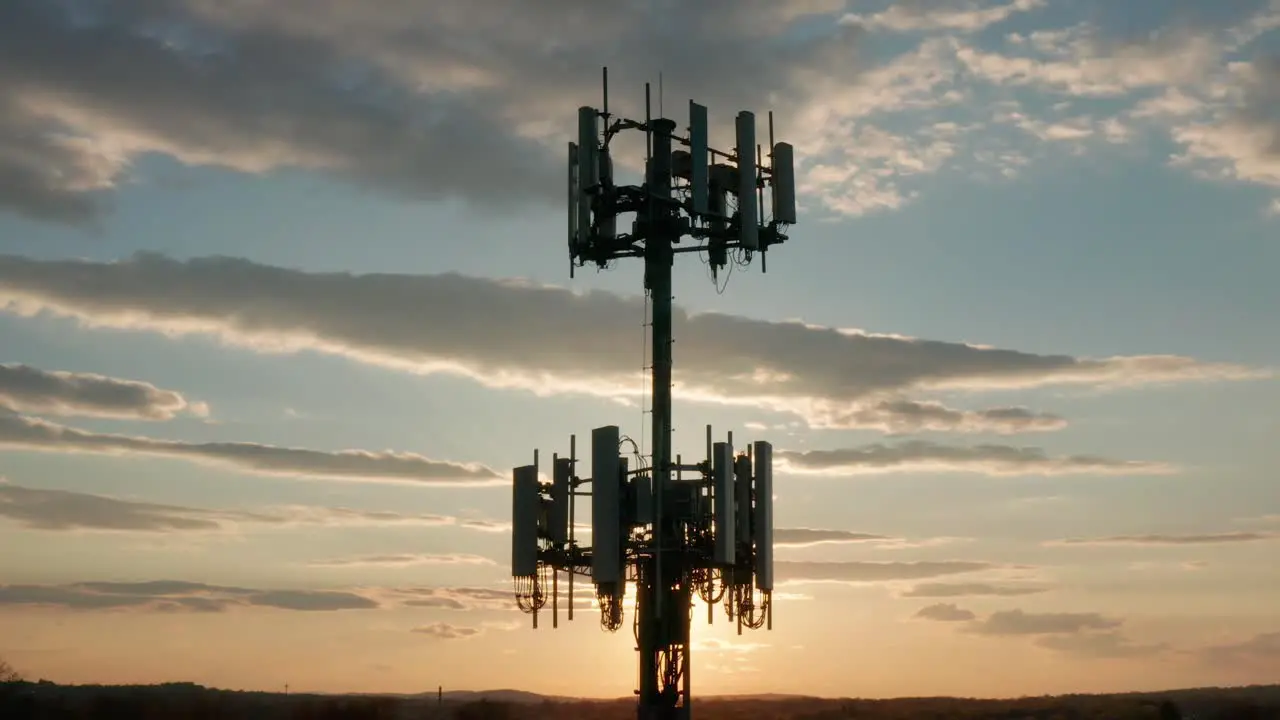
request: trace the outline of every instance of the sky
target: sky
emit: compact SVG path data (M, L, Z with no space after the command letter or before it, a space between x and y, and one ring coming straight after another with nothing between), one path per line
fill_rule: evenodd
M627 697L637 682L630 628L606 634L589 604L555 629L516 610L510 573L511 468L588 442L590 429L611 424L645 442L645 307L639 263L567 273L564 154L580 105L599 105L601 66L610 67L610 111L643 117L643 83L662 81L661 112L683 125L689 98L710 108L713 146L729 148L737 111L774 112L776 137L795 144L801 220L768 259L713 283L704 265L685 255L675 270L675 446L700 461L705 429L775 445L777 567L773 630L739 634L694 608L694 693L786 692L836 696L1008 696L1274 682L1280 667L1279 383L1280 75L1280 1L1047 0L706 0L698 3L487 0L7 0L0 10L0 655L28 676L70 683L189 681L226 688L401 692L508 687L573 696ZM619 145L620 170L643 160Z

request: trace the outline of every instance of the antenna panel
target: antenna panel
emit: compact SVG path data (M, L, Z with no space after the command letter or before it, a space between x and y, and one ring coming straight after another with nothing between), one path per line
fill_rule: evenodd
M752 516L751 493L751 484L752 476L751 460L745 454L737 457L734 464L736 517L735 522L735 543L748 545L752 542L751 521Z
M538 523L540 511L540 496L537 469L533 464L513 469L512 575L516 577L527 577L536 575L538 562Z
M735 506L735 475L733 471L733 451L730 443L718 442L713 445L713 493L715 552L714 560L718 563L731 565L736 562Z
M571 141L568 145L568 195L567 199L568 219L568 241L571 252L579 246L579 199L581 192L578 175L578 146Z
M793 224L797 223L794 160L794 148L789 143L779 142L774 145L772 153L772 213L774 221L784 224Z
M756 587L763 591L771 591L773 587L773 513L772 482L772 445L766 441L755 441L753 456L755 467L755 521L754 525L756 548L756 565L755 569Z
M603 147L598 153L598 167L599 175L598 180L603 188L613 188L613 166L610 153L607 147ZM599 230L599 235L606 240L611 240L616 237L617 215L612 212L598 212L596 218Z
M571 493L572 461L568 458L556 458L553 465L553 477L551 491L551 505L548 512L548 537L555 545L562 545L568 542L569 514L569 507L571 500Z
M578 239L579 247L584 249L589 243L591 223L591 196L588 191L598 185L598 129L597 114L594 108L584 106L579 108L578 159L578 184L579 190L577 194L578 220Z
M740 219L740 227L739 238L743 248L753 250L759 249L758 226L758 213L756 189L757 166L756 162L755 115L749 111L740 111L736 118L736 147L739 174L738 181L738 203Z
M598 584L622 581L621 515L622 465L618 450L620 435L618 426L605 426L592 430L592 581Z
M690 177L693 211L697 214L704 214L708 212L708 187L709 169L708 165L709 149L709 125L707 108L690 100L689 106L690 128L690 156L691 160Z
M634 503L633 525L647 525L654 522L654 500L652 478L647 475L641 475L634 478L632 483Z

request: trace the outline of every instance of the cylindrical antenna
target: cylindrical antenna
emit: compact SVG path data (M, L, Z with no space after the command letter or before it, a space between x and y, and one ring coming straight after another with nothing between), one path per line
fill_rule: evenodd
M606 138L607 136L609 112L608 107L608 71L607 66L602 66L602 110L605 121L606 133Z

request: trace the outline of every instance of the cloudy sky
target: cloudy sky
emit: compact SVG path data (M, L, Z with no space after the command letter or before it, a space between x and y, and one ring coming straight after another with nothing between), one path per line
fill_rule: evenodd
M501 687L594 696L628 696L636 681L631 638L602 632L589 605L571 625L533 631L512 602L509 556L510 470L609 423L643 436L644 303L638 264L567 277L562 155L580 105L597 103L600 65L610 65L612 110L643 114L643 82L663 77L663 108L681 125L691 96L711 108L714 144L728 147L737 110L775 111L777 135L796 144L802 221L769 261L716 284L691 256L676 270L676 445L686 458L701 456L704 427L775 443L779 578L774 631L739 636L695 610L695 691L865 695L1009 695L1274 681L1280 662L1280 534L1279 364L1280 250L1280 2L1173 0L703 0L695 2L563 0L5 0L0 14L0 654L29 675L67 682L190 681L233 688L377 691Z

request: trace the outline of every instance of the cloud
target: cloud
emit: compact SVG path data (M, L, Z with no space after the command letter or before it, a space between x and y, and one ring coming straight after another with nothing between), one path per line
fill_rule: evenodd
M104 496L58 490L46 490L16 486L0 480L0 517L15 521L30 529L55 531L96 530L142 532L219 531L236 519L256 520L260 517L250 513L219 512L175 506L119 500Z
M394 588L387 591L387 597L404 606L411 607L445 609L462 611L475 610L516 610L515 597L512 590L483 587L415 587L413 588Z
M567 111L598 98L600 57L627 57L626 67L613 67L611 107L636 117L640 109L638 85L663 67L683 69L667 80L668 94L696 98L713 108L713 141L729 137L733 110L779 107L779 133L796 145L798 183L814 214L855 215L901 209L919 196L914 180L969 159L959 139L934 137L922 129L985 109L986 82L1007 89L1129 100L1174 86L1215 101L1211 87L1258 37L1277 28L1276 10L1261 10L1223 32L1186 27L1117 39L1085 23L1010 34L1005 47L973 44L973 35L1025 16L1052 21L1046 0L905 0L878 11L849 12L841 0L707 0L682 7L675 24L666 5L549 0L535 9L520 0L490 0L481 11L465 0L381 4L377 7L303 0L197 0L83 4L37 0L6 0L0 18L0 66L25 68L0 78L0 207L40 220L93 224L109 211L116 188L149 179L136 165L137 158L160 154L180 163L258 174L289 168L320 173L400 199L471 202L487 209L558 206ZM1190 153L1222 162L1244 176L1266 168L1263 132L1211 123L1181 136ZM884 44L864 40L882 32L921 35L905 50L886 58ZM1089 124L1094 134L1119 142L1117 118L1097 118ZM1049 136L1070 126L1032 118ZM996 129L977 152L1007 142Z
M427 635L440 640L454 640L474 637L482 633L482 629L475 627L458 626L443 622L437 622L432 624L413 628L411 632Z
M839 530L835 530L800 528L780 528L774 530L774 546L779 547L808 547L824 544L837 544L863 542L888 541L894 539L887 536Z
M983 583L972 582L960 583L933 582L918 584L906 592L902 593L902 597L936 598L947 597L980 596L999 596L1003 597L1027 595L1046 592L1049 588L1041 586L1018 585Z
M1118 41L1105 37L1096 29L1084 24L1014 36L1014 47L1023 50L1022 54L1008 55L967 46L958 47L957 57L970 74L997 85L1027 86L1044 91L1080 97L1122 97L1135 90L1194 84L1206 79L1218 58L1219 48L1209 35L1189 31L1160 33L1141 40Z
M927 431L992 432L1005 434L1035 431L1049 431L1063 429L1068 424L1064 418L1048 413L1038 413L1022 407L1007 407L976 410L961 410L950 408L940 403L899 399L884 401L837 410L826 416L821 413L825 408L816 407L814 427L879 429L887 433L913 433Z
M331 452L239 442L193 443L144 437L89 432L36 419L0 412L0 447L29 451L135 455L175 458L230 467L243 472L279 476L483 486L503 483L502 477L493 470L481 466L433 460L418 454L353 450Z
M1124 622L1119 619L1108 618L1096 613L1028 613L1018 609L994 612L983 620L972 624L967 630L978 634L991 635L1036 635L1062 633L1076 633L1088 630L1111 630L1120 626Z
M1172 159L1173 165L1192 168L1204 178L1252 183L1272 188L1280 188L1280 122L1275 112L1280 96L1280 60L1271 59L1235 64L1229 81L1222 83L1218 92L1223 98L1206 107L1211 112L1189 118L1173 126L1170 132L1172 138L1184 151Z
M1164 534L1124 535L1090 538L1070 538L1044 543L1045 545L1068 546L1174 546L1232 544L1280 539L1280 532L1260 532L1232 532L1201 534Z
M971 611L960 608L956 605L939 603L922 608L915 614L915 618L946 622L960 622L973 620L977 616Z
M512 528L512 523L505 521L496 521L484 519L458 519L459 526L479 531L495 533L510 532Z
M784 107L803 108L821 103L809 74L848 84L857 79L864 63L854 54L856 33L828 33L801 43L778 42L778 35L799 19L840 10L837 0L714 0L681 9L680 23L644 4L583 5L581 0L561 0L533 9L518 0L495 0L479 11L463 0L383 5L374 10L290 0L100 4L92 10L39 0L8 0L0 17L0 66L26 68L22 74L0 76L0 96L9 100L0 130L0 204L33 217L85 222L103 211L111 189L127 180L133 159L152 152L186 163L258 174L285 167L314 170L415 200L462 199L490 207L559 200L564 112L598 95L598 59L608 52L627 57L633 68L681 67L683 88L717 108L752 106L767 97ZM641 77L615 70L614 83L631 88ZM757 49L747 57L733 51L744 45Z
M696 640L691 643L691 651L699 653L705 652L714 653L749 654L771 647L770 644L744 641L732 641L714 638L707 638L700 640Z
M790 451L775 452L775 457L784 471L805 474L845 475L890 472L974 472L995 475L1054 475L1077 474L1118 475L1131 474L1160 474L1172 472L1173 468L1162 463L1118 460L1086 455L1050 456L1038 448L997 445L950 446L924 441L909 441L897 445L875 444L836 450Z
M1051 96L1108 100L1116 109L1109 117L1033 118L1019 112L1003 113L1004 119L1044 141L1076 140L1097 136L1112 142L1127 142L1138 130L1154 130L1164 134L1181 149L1169 159L1172 167L1187 168L1203 179L1239 181L1280 189L1280 154L1276 151L1280 128L1273 109L1280 94L1274 59L1259 47L1253 57L1240 57L1253 40L1280 27L1280 13L1274 4L1249 13L1223 28L1222 21L1157 28L1136 37L1110 38L1104 28L1086 24L1009 35L1005 52L957 44L956 59L969 75L1008 90L1034 89ZM1027 108L1020 98L1010 102L1017 109Z
M913 32L948 31L962 33L973 33L1002 22L1016 14L1046 7L1047 0L1013 0L1007 3L985 6L975 2L954 2L941 4L927 0L901 0L882 11L868 15L849 13L841 17L840 23L850 25L859 25L871 30L885 30L902 33Z
M1038 646L1066 654L1092 659L1118 659L1144 657L1164 653L1171 649L1167 643L1145 644L1137 643L1118 632L1089 632L1084 633L1049 635L1037 638L1034 643Z
M957 561L882 562L866 561L826 562L815 561L775 561L775 575L779 583L794 584L821 582L846 583L872 583L919 579L976 572L995 569L999 566L987 562Z
M301 38L255 32L228 34L195 24L179 3L100 5L91 14L71 13L67 4L28 0L7 1L0 27L0 65L26 68L23 74L0 77L0 95L8 100L0 121L5 140L15 144L20 136L44 140L22 153L10 148L0 159L0 204L36 218L82 221L102 211L102 192L120 183L132 157L151 152L165 153L186 164L219 166L245 172L261 172L281 167L315 169L412 197L431 199L461 196L475 200L552 200L546 184L559 166L544 148L503 131L496 116L477 106L480 98L442 102L439 95L418 98L409 88L364 63L352 63L335 48ZM499 162L503 170L495 173L485 159Z
M903 538L841 530L798 528L782 528L774 530L774 543L776 547L804 548L827 544L867 543L881 549L900 549L934 547L964 540L967 538L939 537L912 540Z
M1208 567L1208 562L1200 560L1189 560L1177 562L1141 561L1129 563L1128 568L1135 571L1167 571L1192 572L1201 570Z
M617 397L640 392L635 360L640 340L626 328L643 316L643 300L599 291L580 293L518 281L500 281L449 274L428 276L305 272L223 257L179 261L146 252L118 262L50 261L0 255L0 308L25 316L45 312L76 318L90 327L208 336L261 352L316 351L416 372L459 374L492 387L517 387L541 393L588 392ZM1112 386L1159 382L1263 377L1269 373L1232 364L1204 363L1180 356L1138 356L1092 359L1033 354L951 342L925 340L712 313L692 315L676 307L673 332L681 346L678 396L791 411L820 421L909 390L979 390L1025 388L1067 383ZM1015 411L988 411L984 423L1009 422Z
M146 582L86 582L63 585L0 585L0 606L36 606L88 611L129 609L166 612L219 612L238 607L264 607L296 611L326 611L372 609L380 607L376 601L352 592L323 590L267 590L211 585L200 583L167 580Z
M965 622L961 628L963 632L991 636L1016 637L1031 637L1033 645L1056 652L1091 659L1120 659L1148 656L1166 652L1171 648L1166 644L1145 644L1134 642L1117 629L1124 623L1123 619L1109 617L1093 612L1065 613L1031 613L1018 609L997 611L980 620L972 613L952 605L940 605L925 607L917 616L929 619Z
M410 587L388 588L377 591L376 596L385 603L402 607L447 610L463 612L474 611L488 611L517 612L518 608L513 589L481 586L463 586L459 587ZM596 610L594 589L587 583L575 589L573 605L578 612ZM563 613L569 608L567 583L562 579L557 605ZM550 588L545 588L547 602L543 612L548 613L552 612L552 600ZM634 593L632 590L624 601L624 608L634 610Z
M481 556L466 554L385 554L337 558L314 561L307 564L314 567L342 568L357 567L405 567L421 565L492 565L497 564L492 560Z
M44 414L150 420L167 420L184 411L197 415L207 415L207 406L201 403L192 403L175 391L160 389L149 383L108 377L95 374L43 370L20 364L0 364L0 405L19 411Z
M1210 646L1199 649L1197 653L1201 659L1212 664L1223 664L1258 663L1264 666L1274 666L1276 662L1280 662L1280 632L1268 632L1258 634L1246 640L1234 643Z
M452 527L489 530L475 526L482 522L434 514L410 514L387 511L300 505L261 508L254 510L207 509L132 501L89 493L27 487L11 484L0 477L0 516L30 530L73 532L127 532L150 533L188 532L233 532L239 530L302 527Z

